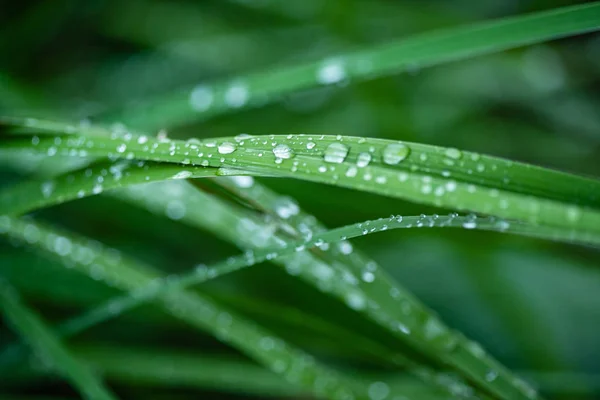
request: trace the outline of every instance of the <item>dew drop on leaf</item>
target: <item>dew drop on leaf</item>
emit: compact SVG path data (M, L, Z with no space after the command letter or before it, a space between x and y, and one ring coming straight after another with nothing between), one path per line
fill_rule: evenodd
M359 167L366 167L370 162L372 158L371 154L367 152L361 152L358 156L356 164Z
M331 163L342 163L345 159L348 154L349 150L347 146L341 143L334 142L330 144L326 149L324 155L324 161Z
M370 400L383 400L387 398L390 392L389 386L386 383L378 381L373 383L369 385L368 390L368 395Z
M317 79L319 83L324 84L331 84L336 83L341 81L346 78L346 73L343 64L338 60L330 60L325 63L321 66L317 72Z
M247 101L249 97L249 92L248 88L245 84L237 82L239 83L235 83L226 90L225 95L225 101L227 105L233 108L238 108L244 106Z
M193 89L190 95L190 106L196 111L202 112L207 110L211 106L213 101L213 97L212 90L208 87L203 85L199 85Z
M462 152L459 150L455 148L448 148L444 153L446 157L456 160L460 159L462 156Z
M282 159L289 159L293 157L294 155L293 150L287 145L283 144L279 144L273 148L273 153L277 158Z
M171 178L174 179L184 179L188 178L192 176L192 172L188 171L180 171Z
M410 151L409 147L401 143L393 143L395 144L390 144L385 147L382 154L383 158L383 162L390 165L394 165L398 164L402 161L409 155Z
M218 152L221 154L230 154L234 152L237 149L235 144L230 142L224 142L218 145Z

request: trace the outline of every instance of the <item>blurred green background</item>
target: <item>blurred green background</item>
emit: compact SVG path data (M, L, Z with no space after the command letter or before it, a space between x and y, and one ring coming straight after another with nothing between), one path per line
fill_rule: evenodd
M462 148L582 174L600 177L600 34L590 34L424 69L417 65L393 76L308 90L259 107L229 112L205 121L177 126L160 123L160 114L149 116L159 124L144 125L145 115L136 111L138 103L202 83L314 60L428 31L573 4L569 1L467 0L439 1L344 0L85 1L57 0L3 4L0 22L0 114L56 118L107 124L121 123L134 130L167 131L172 138L231 136L241 134L323 133L389 138ZM402 230L364 237L354 242L451 325L482 344L503 363L537 382L551 398L600 398L600 251L594 249L492 233L437 230ZM263 264L202 286L212 295L333 364L379 371L382 365L357 356L352 340L334 340L302 329L302 323L288 324L278 311L264 305L277 305L315 316L376 338L382 333L353 312L272 265ZM202 232L103 195L36 212L37 217L67 226L170 272L180 272L196 264L215 262L239 251L208 232ZM129 350L156 360L158 350L170 361L178 354L245 360L240 354L166 316L149 305L101 325L72 340L74 350L100 364L122 359L121 366L133 360ZM5 240L0 243L0 274L17 286L47 321L56 321L75 314L118 292L73 273ZM445 213L449 212L359 192L292 180L261 179L267 186L295 198L301 206L331 227L394 214ZM108 381L123 398L267 398L265 394L222 393L223 385L214 387L177 381L166 370L146 380L129 376L115 367ZM35 378L27 371L23 382L0 378L0 388L26 396L45 394L76 397L75 393L61 380ZM43 164L17 169L1 158L0 183L6 187L43 169ZM15 340L10 328L0 328L0 345Z

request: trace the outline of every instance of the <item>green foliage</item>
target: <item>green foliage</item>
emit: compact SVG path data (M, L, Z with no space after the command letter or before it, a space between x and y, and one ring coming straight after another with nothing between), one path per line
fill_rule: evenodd
M113 71L127 64L113 43L91 64L75 62L58 47L55 58L68 77L27 79L34 72L20 68L27 56L15 56L2 75L0 155L4 187L0 191L1 280L2 313L24 343L0 331L0 373L12 379L0 385L0 395L36 395L28 386L59 395L48 383L56 371L88 398L194 398L200 395L275 397L311 396L335 399L538 399L537 385L548 397L592 393L591 378L579 373L582 355L599 351L581 329L562 330L566 321L593 320L600 278L594 264L600 239L600 183L593 159L600 121L590 109L600 103L564 77L595 62L584 58L598 44L585 35L556 44L471 60L466 59L598 30L600 26L600 3L591 3L469 24L465 7L356 1L335 3L289 2L168 3L137 1L108 8L85 6L51 12L44 4L33 6L6 29L25 46L35 47L40 39L23 30L29 20L52 12L57 22L92 14L101 22L89 31L110 41L143 47L117 77ZM51 329L20 302L13 285L53 320L61 320ZM408 25L389 22L398 13L422 31L445 25L460 25L403 38ZM573 385L547 385L546 370L568 377ZM52 362L42 367L29 361L28 347ZM595 74L578 75L579 86L594 84ZM40 37L55 30L48 20L39 24ZM391 41L381 29L369 33L370 26L390 26ZM240 14L247 25L217 16ZM105 377L114 396L98 381L96 370ZM305 38L318 32L323 48ZM515 371L534 368L525 381ZM67 351L60 341L76 340ZM575 290L560 297L560 286ZM577 139L560 135L578 131ZM177 347L194 349L185 356ZM97 103L81 103L82 95Z

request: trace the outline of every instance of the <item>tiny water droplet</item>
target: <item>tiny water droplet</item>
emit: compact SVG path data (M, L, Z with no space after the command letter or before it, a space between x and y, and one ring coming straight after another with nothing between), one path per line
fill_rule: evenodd
M456 160L460 159L462 156L462 152L459 150L455 148L447 148L444 154L449 158Z

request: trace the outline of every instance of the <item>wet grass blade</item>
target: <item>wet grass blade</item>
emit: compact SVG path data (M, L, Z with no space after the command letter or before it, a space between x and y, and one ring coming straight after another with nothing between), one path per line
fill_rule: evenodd
M92 374L88 367L72 356L50 329L45 326L41 319L25 306L21 301L16 291L5 280L0 280L0 308L7 322L14 326L16 330L43 359L49 363L79 391L84 398L92 400L114 400L115 398L96 376Z
M142 162L123 160L115 162L99 162L71 172L55 177L24 182L8 190L0 192L0 213L5 214L16 215L29 212L33 210L59 204L76 199L98 194L121 187L157 181L197 178L213 177L221 175L219 169L188 165L177 165L164 163Z
M591 3L509 18L436 32L427 33L389 43L304 64L291 66L266 72L260 72L216 83L200 85L149 101L141 107L111 116L111 120L119 120L143 128L154 128L158 126L172 126L236 111L243 107L256 106L275 101L287 94L314 87L368 79L481 55L597 30L600 26L600 3Z
M19 150L31 152L70 155L85 149L87 155L177 163L185 163L221 169L220 174L237 175L236 169L257 174L294 178L356 189L455 210L476 212L560 229L574 241L600 244L600 181L489 156L452 149L413 143L405 143L387 140L337 136L290 135L286 136L263 136L210 139L201 142L163 141L148 138L142 144L133 138L88 137L72 135L68 137L38 137L34 139L14 138L5 139L0 146L4 151Z
M176 290L162 291L160 285L160 275L148 266L136 262L113 250L105 248L97 242L78 237L70 233L49 228L38 223L2 216L0 223L0 231L17 240L27 243L43 253L64 263L93 278L115 287L134 292L140 296L147 296L151 292L159 292L158 301L170 314L200 329L210 332L220 340L237 348L264 365L285 377L290 383L302 387L320 397L335 399L342 399L352 396L363 398L362 387L358 387L345 377L315 361L312 357L297 349L253 323L248 321L222 306L198 294Z

